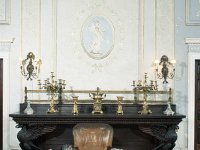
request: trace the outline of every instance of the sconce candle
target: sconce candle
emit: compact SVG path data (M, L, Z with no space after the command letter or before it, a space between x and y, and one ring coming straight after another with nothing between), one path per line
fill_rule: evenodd
M172 62L171 63L174 68L175 68L176 60L174 59L170 61Z
M157 58L154 62L156 70L157 69L158 69L159 60Z

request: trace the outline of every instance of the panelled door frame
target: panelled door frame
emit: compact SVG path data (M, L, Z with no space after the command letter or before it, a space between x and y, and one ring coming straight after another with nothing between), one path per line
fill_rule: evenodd
M3 150L3 59L0 59L0 115L1 119L0 124L0 150Z
M9 97L10 90L9 86L10 74L9 69L10 65L9 60L10 59L9 54L9 50L2 50L0 49L1 50L0 55L0 59L4 60L3 61L3 92L2 96L3 96L3 128L3 150L8 150L10 146L13 144L9 142L10 140L10 128L9 111L9 107L10 95Z
M11 42L7 41L4 42L0 41L0 59L4 60L3 61L3 68L2 66L3 72L3 90L2 94L3 100L3 118L2 116L3 122L3 145L0 145L1 146L3 146L3 150L16 149L18 149L18 145L16 146L14 145L16 145L13 141L15 140L12 140L12 136L10 133L10 130L13 130L11 133L15 133L15 128L13 129L11 127L16 125L11 123L14 122L9 118L10 106L10 53L12 40Z
M200 130L198 129L199 127L200 118L199 118L200 116L197 115L200 113L198 113L200 110L200 60L198 59L199 60L195 60L195 120L194 129L195 127L194 132L195 133L194 148L195 150L199 150L200 148Z
M195 60L200 60L200 53L193 52L189 52L188 55L188 113L187 117L188 121L188 150L194 150L195 144L195 131L194 133L195 127Z
M195 62L196 60L200 60L200 38L187 38L186 37L185 42L188 46L188 61L187 65L188 79L188 100L188 108L186 120L188 123L187 130L188 128L187 134L186 132L187 136L188 142L186 143L188 150L194 150L195 136L195 99Z

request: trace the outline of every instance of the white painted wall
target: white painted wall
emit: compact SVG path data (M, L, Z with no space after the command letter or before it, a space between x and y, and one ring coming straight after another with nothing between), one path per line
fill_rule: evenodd
M10 6L11 10L10 24L0 24L0 40L16 38L14 42L9 53L9 64L8 68L9 76L9 86L7 86L9 98L5 100L9 108L7 115L19 111L19 103L23 101L23 89L26 84L29 89L36 88L36 79L32 83L28 82L20 76L19 61L20 57L25 58L28 52L32 51L37 57L41 57L43 63L41 69L41 80L45 79L49 76L51 71L54 71L58 78L66 79L68 86L73 86L74 89L94 89L98 86L103 89L130 89L132 80L143 79L144 72L149 73L149 79L154 79L153 68L153 63L155 59L160 59L161 56L165 54L171 59L175 58L174 39L174 1L172 0L89 0L11 0ZM93 14L101 14L111 21L115 30L115 41L113 50L109 56L101 60L95 60L87 56L82 47L80 36L82 27L86 19ZM13 121L7 117L5 126L10 126L10 130L6 130L8 138L6 143L10 149L15 149L19 146L16 138L17 130ZM181 129L179 133L182 140L178 140L177 149L183 149L188 147L183 143L188 136L181 136L186 133L187 128ZM187 120L180 125L183 127L187 126ZM169 86L174 87L174 83L171 79ZM161 79L159 82L160 89L162 89ZM4 15L6 11L0 11L0 13ZM0 0L4 4L4 0ZM0 54L4 52L0 51Z

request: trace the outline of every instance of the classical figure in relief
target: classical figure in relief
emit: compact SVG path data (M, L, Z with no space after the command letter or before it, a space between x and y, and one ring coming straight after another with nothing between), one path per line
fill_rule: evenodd
M96 21L93 25L92 23L91 30L91 31L94 35L94 37L90 44L90 49L91 49L90 53L97 54L101 54L101 45L104 39L103 36L104 38L104 31L99 22L100 21Z
M85 22L83 25L81 35L82 45L85 51L88 55L90 57L97 60L102 59L108 56L112 50L113 49L114 39L114 28L111 22L105 18L101 16L90 16Z

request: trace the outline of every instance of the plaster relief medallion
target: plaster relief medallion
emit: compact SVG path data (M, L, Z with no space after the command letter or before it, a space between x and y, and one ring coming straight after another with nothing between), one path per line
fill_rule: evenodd
M88 18L83 25L81 35L82 46L84 50L87 54L91 58L99 60L104 58L108 56L111 52L113 48L114 44L114 28L111 22L106 18L102 16L92 16Z

